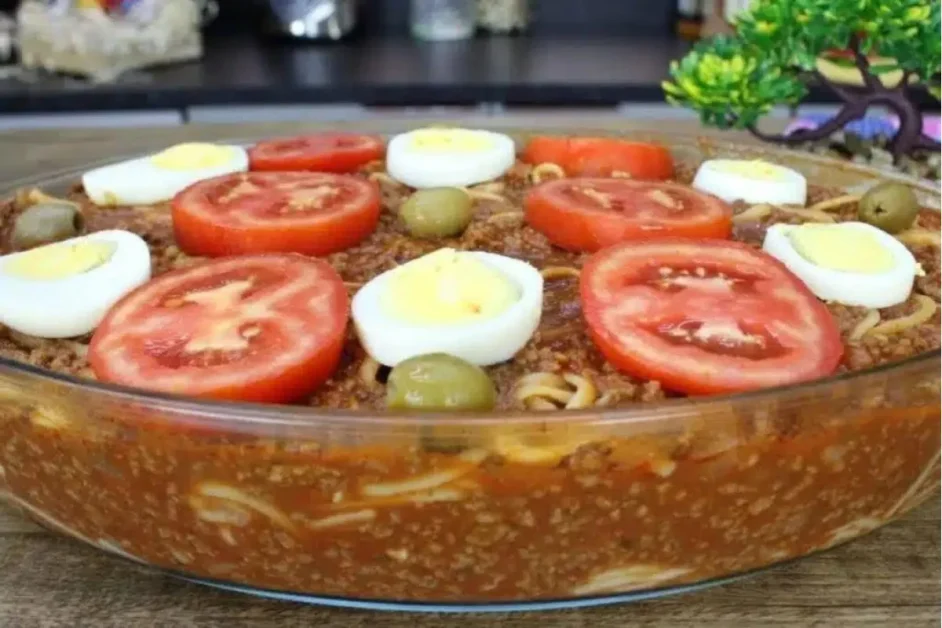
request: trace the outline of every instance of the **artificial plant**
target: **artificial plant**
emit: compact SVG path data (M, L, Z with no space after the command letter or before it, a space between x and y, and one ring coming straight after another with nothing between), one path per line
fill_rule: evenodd
M697 110L704 124L725 129L745 129L765 141L794 144L826 138L852 121L863 117L872 105L884 105L898 116L900 125L888 148L896 159L918 150L939 151L939 142L923 134L922 115L907 93L914 84L923 83L938 100L940 61L940 0L758 0L736 20L734 36L719 36L699 42L689 54L671 66L671 80L663 84L668 102ZM816 129L802 129L786 135L765 133L757 128L757 121L776 105L797 105L808 93L807 84L817 81L832 91L843 104L836 116ZM846 63L855 66L862 78L860 87L832 82L816 68L819 57L835 50L846 52ZM877 50L891 62L872 63L870 56ZM899 76L898 80L887 82L887 76Z

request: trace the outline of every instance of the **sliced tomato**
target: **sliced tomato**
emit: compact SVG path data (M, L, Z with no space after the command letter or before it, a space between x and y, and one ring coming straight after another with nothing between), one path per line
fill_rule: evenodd
M362 240L376 229L381 211L379 191L375 184L359 177L324 173L302 172L234 173L201 181L183 190L172 200L173 233L179 247L188 254L202 256L219 256L267 252L292 252L318 256L346 249Z
M335 371L341 354L349 315L348 293L341 278L326 261L289 254L267 254L215 260L163 274L127 295L111 309L93 335L87 358L97 377L104 381L170 393L217 399L277 403L294 401L314 390Z
M658 380L668 389L693 394L733 392L776 386L815 379L832 373L841 359L843 347L838 326L826 307L785 266L767 254L736 241L665 239L621 244L596 253L586 263L581 274L580 287L583 310L590 336L603 355L618 369L641 378Z
M732 208L721 200L680 184L636 181L614 178L579 178L550 181L531 188L524 201L525 217L528 224L545 235L553 244L571 251L595 251L618 242L647 239L654 237L728 238L732 231Z
M523 160L529 164L552 163L563 168L569 176L605 176L622 175L641 180L663 180L672 177L674 168L673 159L668 149L661 145L613 138L537 136L531 139L524 149Z
M349 173L372 161L382 158L385 150L383 140L375 136L339 132L313 134L289 138L272 139L259 142L249 149L250 169L256 171L314 171L338 173Z

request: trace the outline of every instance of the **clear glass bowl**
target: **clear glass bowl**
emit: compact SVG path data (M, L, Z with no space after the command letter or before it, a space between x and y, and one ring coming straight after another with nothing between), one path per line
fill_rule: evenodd
M939 485L940 417L940 356L937 351L883 367L801 385L730 396L676 400L613 410L467 415L385 415L293 407L200 402L75 379L0 359L0 487L5 498L42 524L109 552L208 584L281 598L355 607L434 610L498 610L576 606L635 599L690 590L832 547L882 526L927 499ZM697 160L718 155L769 159L801 170L814 183L851 189L890 177L912 186L927 206L938 208L939 191L927 184L808 154L649 132L633 136L669 144L680 160ZM54 191L74 182L82 170L0 186L5 194L26 183ZM402 131L386 122L365 122L357 126L366 132Z

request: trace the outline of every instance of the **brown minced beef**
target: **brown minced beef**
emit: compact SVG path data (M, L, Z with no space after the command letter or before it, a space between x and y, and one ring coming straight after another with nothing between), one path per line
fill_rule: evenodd
M564 252L551 246L544 236L521 222L521 202L526 186L526 166L520 165L504 179L506 203L495 200L477 200L475 221L460 237L446 240L420 240L407 236L395 212L409 190L386 182L383 186L384 212L378 230L362 244L327 258L351 287L351 291L382 272L444 246L470 250L486 250L525 260L540 269L552 266L581 267L586 256ZM589 340L582 321L576 279L569 277L547 281L542 323L531 341L512 361L488 369L500 392L501 408L514 407L513 388L520 377L532 372L572 373L591 377L601 398L609 391L612 406L663 398L665 394L657 381L641 381L614 371ZM196 262L174 245L168 205L121 208L98 208L78 189L70 197L81 204L90 230L125 229L139 234L150 244L155 274ZM938 314L923 325L890 337L874 335L850 342L847 335L866 314L867 309L828 304L845 337L845 358L840 370L857 370L939 348L940 342ZM384 386L361 381L357 370L366 355L351 330L340 368L335 376L309 398L310 405L338 408L383 408ZM84 359L88 338L69 340L43 340L12 334L0 327L0 356L86 377L94 377ZM927 274L919 280L914 296L921 290L938 299L940 276L938 253L931 246L913 250ZM801 217L775 212L760 222L738 225L734 237L759 247L766 224L773 222L801 222ZM912 299L908 303L880 311L882 321L908 313L915 305ZM920 227L939 230L939 213L926 210L919 218ZM10 225L17 210L13 202L0 209L0 225ZM853 202L833 214L837 220L853 219L857 208ZM809 203L834 196L824 189L813 190ZM495 218L495 214L514 214Z
M190 575L267 588L322 595L405 601L512 601L592 595L669 586L741 572L831 546L873 529L923 501L938 484L939 418L938 375L910 372L891 381L874 377L864 391L848 379L800 406L726 401L710 415L697 415L698 403L683 407L683 421L580 426L538 423L523 436L494 425L478 430L450 431L447 426L372 426L312 423L309 430L200 427L186 417L130 404L44 395L39 387L24 397L0 371L0 490L40 522L110 551ZM328 259L353 288L388 268L443 246L487 250L527 260L536 266L581 266L584 257L559 251L520 221L520 201L526 186L526 167L518 166L504 179L506 201L478 200L475 221L459 239L418 242L404 235L394 215L407 190L386 183L382 188L386 208L379 229L363 244ZM639 381L614 371L585 336L574 279L547 280L543 320L537 334L513 361L487 369L501 391L501 407L514 407L513 387L518 378L535 370L589 377L610 406L634 407L669 396L656 381ZM939 348L939 313L924 324L890 337L871 335L852 341L848 336L867 310L829 305L846 341L842 371L863 369ZM96 209L78 189L70 196L83 205L90 229L122 228L141 234L150 244L156 273L196 262L174 246L167 206ZM65 373L92 378L84 358L88 339L54 340L27 339L0 328L0 356ZM319 407L381 409L384 386L358 378L364 352L351 334L340 370L308 401ZM936 248L913 249L926 272L915 290L938 301L940 272ZM776 212L757 223L737 224L734 237L759 247L767 222L801 220L793 214ZM0 246L5 242L17 205L0 204ZM884 321L907 313L916 306L914 301L879 312ZM924 210L918 226L938 232L939 214ZM839 220L854 217L853 202L831 214ZM811 203L836 193L812 189Z

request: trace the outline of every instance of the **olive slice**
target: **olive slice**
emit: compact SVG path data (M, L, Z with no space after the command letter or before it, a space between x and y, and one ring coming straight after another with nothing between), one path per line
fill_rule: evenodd
M919 204L914 192L908 186L895 182L884 182L870 189L861 199L858 206L858 215L860 220L892 234L901 232L909 228L914 224L920 209Z
M468 410L489 411L496 405L497 393L493 382L483 369L452 355L439 353L413 357L403 361L391 370L387 383L386 405L391 409L446 410Z
M459 188L432 188L417 191L404 202L400 209L400 217L411 235L420 238L443 238L456 236L462 233L471 222L473 215L472 201L467 192Z
M44 201L29 207L18 215L14 223L11 235L11 244L15 250L24 250L47 244L69 239L81 234L84 228L84 218L78 207L72 203L56 201Z

